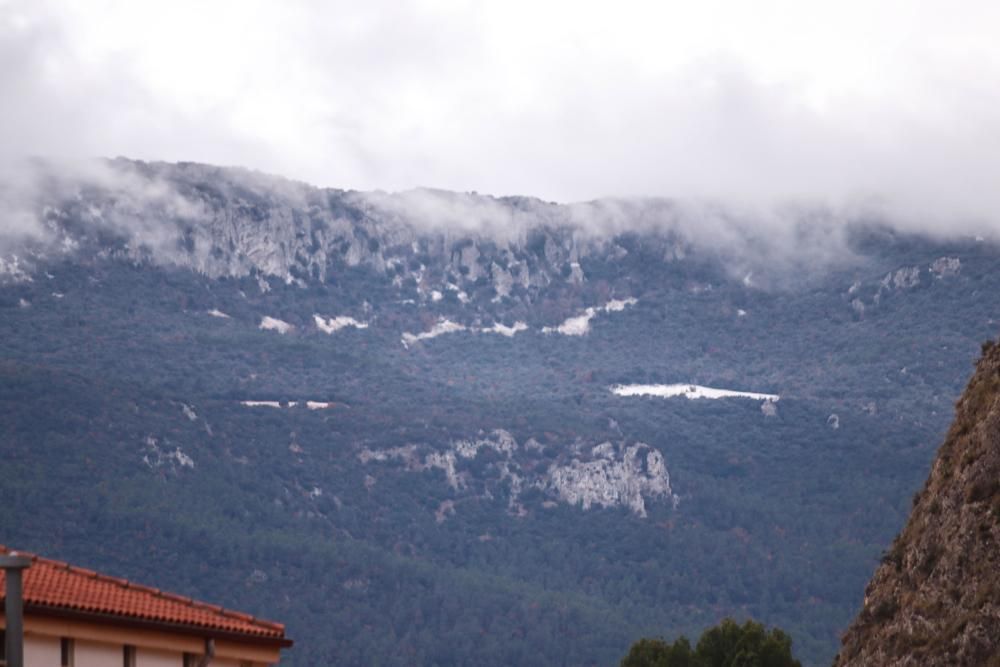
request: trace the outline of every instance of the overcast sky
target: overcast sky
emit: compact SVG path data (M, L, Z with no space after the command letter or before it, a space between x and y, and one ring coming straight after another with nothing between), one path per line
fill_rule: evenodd
M0 149L4 156L114 156L237 164L333 187L393 190L425 186L503 194L531 194L560 201L638 195L747 199L820 198L835 202L879 198L911 215L953 220L1000 221L1000 2L697 0L647 2L382 0L339 2L169 0L83 1L0 0Z

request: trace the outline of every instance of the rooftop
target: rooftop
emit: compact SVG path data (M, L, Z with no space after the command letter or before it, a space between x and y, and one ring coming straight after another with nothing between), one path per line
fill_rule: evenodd
M16 552L0 544L0 555L16 554L30 558L32 562L23 575L24 602L27 613L35 612L70 613L126 622L141 622L210 635L216 633L277 642L288 645L283 624L264 620L246 614L138 584L25 552ZM6 595L4 574L0 570L0 600Z

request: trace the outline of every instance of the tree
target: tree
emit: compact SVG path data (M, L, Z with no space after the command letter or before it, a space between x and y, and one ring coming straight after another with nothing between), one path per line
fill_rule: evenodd
M791 650L792 639L780 629L774 628L769 631L761 624L748 619L742 626L727 617L718 625L707 630L701 636L694 651L686 637L681 636L672 645L660 639L641 639L632 646L628 654L621 662L621 667L801 667L800 662L793 657Z
M672 644L668 644L664 641L659 639L641 639L632 646L630 652L621 662L621 667L698 667L695 656L686 637L682 636Z

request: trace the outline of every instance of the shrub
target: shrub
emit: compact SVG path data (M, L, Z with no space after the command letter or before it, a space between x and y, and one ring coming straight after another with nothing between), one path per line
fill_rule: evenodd
M762 624L749 620L742 625L727 617L718 625L705 631L693 651L687 637L681 636L672 645L660 639L641 639L635 643L621 663L621 667L800 667L800 662L793 657L791 649L792 639L778 628L768 630Z

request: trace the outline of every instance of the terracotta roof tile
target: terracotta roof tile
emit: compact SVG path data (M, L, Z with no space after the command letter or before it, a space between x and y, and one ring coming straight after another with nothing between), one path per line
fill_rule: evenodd
M284 625L258 619L252 616L131 582L25 552L17 552L32 559L32 565L24 571L24 599L26 604L37 607L114 616L135 620L156 622L189 627L194 630L208 630L268 639L284 640ZM0 600L5 596L5 577L0 569ZM0 554L13 553L9 548L0 545Z

